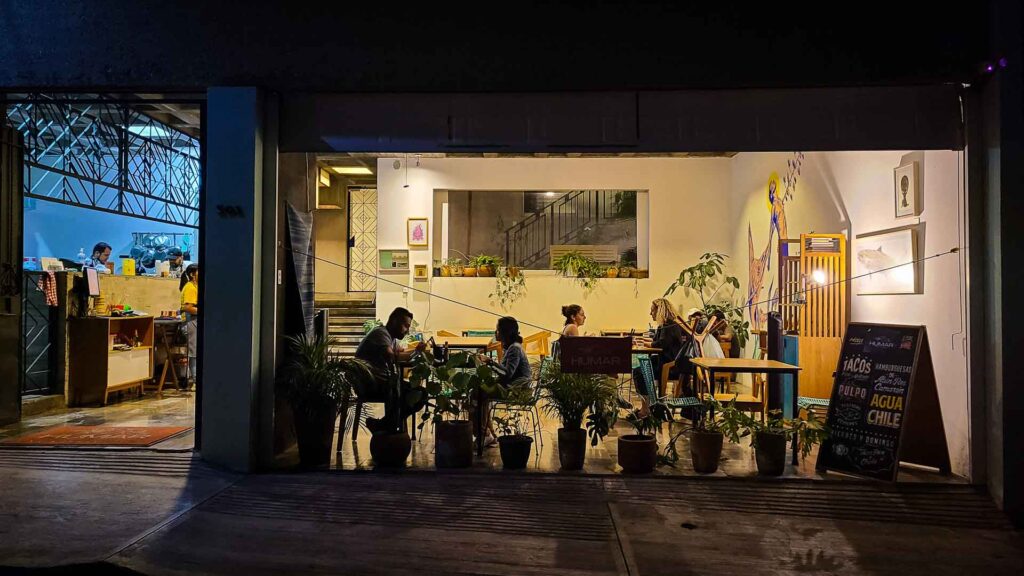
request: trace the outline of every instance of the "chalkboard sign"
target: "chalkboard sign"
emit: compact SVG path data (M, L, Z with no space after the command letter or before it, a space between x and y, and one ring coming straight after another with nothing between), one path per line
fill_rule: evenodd
M902 461L939 468L943 472L949 472L949 458L925 328L921 326L905 326L859 323L850 323L845 336L835 376L827 420L830 436L820 447L817 466L822 471L828 469L876 479L895 481Z

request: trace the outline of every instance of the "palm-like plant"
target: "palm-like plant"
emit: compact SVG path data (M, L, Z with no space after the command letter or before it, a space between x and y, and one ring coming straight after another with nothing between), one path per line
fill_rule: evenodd
M559 360L554 360L546 364L541 377L542 394L546 402L543 409L550 415L558 417L566 429L582 429L585 422L591 438L592 445L596 445L599 439L607 434L615 419L617 404L617 393L615 381L606 375L594 374L574 374L561 372Z
M354 358L344 358L329 351L337 342L333 339L315 338L302 334L298 336L290 336L286 338L293 357L283 371L280 381L280 390L295 410L302 410L308 413L314 413L332 409L336 411L339 403L361 379L373 378L365 362Z

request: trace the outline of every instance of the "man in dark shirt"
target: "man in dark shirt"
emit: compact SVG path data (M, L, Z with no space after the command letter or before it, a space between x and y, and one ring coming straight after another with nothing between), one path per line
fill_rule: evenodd
M370 331L359 344L355 356L368 363L374 376L373 381L356 388L356 393L366 402L385 402L385 414L383 419L379 420L371 418L366 421L371 432L386 429L398 429L407 416L421 409L426 399L424 389L420 387L412 387L405 381L400 379L399 363L408 360L414 352L424 350L425 343L420 342L412 350L405 350L399 342L410 332L413 315L409 310L399 307L392 311L386 324ZM395 377L399 382L399 413L394 413L394 406L388 400L388 387Z

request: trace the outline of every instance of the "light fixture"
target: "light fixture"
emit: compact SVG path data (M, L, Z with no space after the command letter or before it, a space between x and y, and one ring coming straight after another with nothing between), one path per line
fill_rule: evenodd
M406 154L405 157L405 183L403 187L403 188L407 188L406 189L410 187L408 181L408 154Z
M343 175L372 175L372 171L368 168L363 166L334 166L330 168L336 173Z
M823 270L818 269L812 272L812 278L817 284L822 285L826 283L826 276Z
M554 192L550 191L546 192L545 191L545 196L549 197L553 197L555 194Z
M318 182L319 186L325 187L329 187L331 184L330 178L330 174L328 171L321 168L318 174Z

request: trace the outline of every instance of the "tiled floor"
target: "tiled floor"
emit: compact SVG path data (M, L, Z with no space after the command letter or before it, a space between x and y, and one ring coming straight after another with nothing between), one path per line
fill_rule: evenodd
M588 447L583 474L611 475L620 474L621 470L617 463L617 436L632 433L632 428L620 421L611 434L594 447ZM557 441L558 421L542 415L542 446L535 440L533 454L525 473L548 473L559 472ZM334 469L349 470L372 470L374 466L369 449L370 434L364 429L359 432L358 439L353 443L351 431L346 429L345 438L333 464ZM740 444L725 444L719 470L711 476L726 477L757 477L756 462L748 440ZM407 465L410 469L434 470L434 440L429 423L415 441ZM817 449L797 467L787 464L783 477L822 480L843 480L852 478L838 473L819 474L815 469ZM680 458L674 466L658 466L652 476L696 476L690 461L688 439L684 436L678 440L677 447ZM900 482L914 482L961 483L962 479L932 472L906 468L900 471ZM485 449L482 457L475 458L472 470L501 472L502 466L499 449L495 446ZM668 439L681 429L682 424L672 424L671 429L664 425L659 436L659 451L663 450ZM297 461L297 455L293 449L282 461L291 464Z
M99 407L65 408L25 418L20 422L0 428L0 439L7 438L37 431L54 426L67 425L157 426L195 426L195 391L165 390L162 394L148 393L140 398L130 398ZM147 448L151 450L191 450L194 446L194 430L171 438Z

